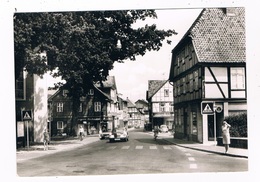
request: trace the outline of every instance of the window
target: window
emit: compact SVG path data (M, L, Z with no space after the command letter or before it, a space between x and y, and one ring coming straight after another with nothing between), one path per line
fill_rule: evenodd
M177 95L180 95L181 93L180 80L177 80Z
M164 89L164 97L169 97L169 89Z
M68 90L63 90L63 96L66 97L68 93Z
M160 103L160 112L164 112L165 110L165 103Z
M184 77L182 78L183 88L183 94L185 94L187 89L186 78Z
M84 104L80 103L79 108L79 112L82 112L83 110L82 105Z
M95 102L94 105L94 111L96 112L100 112L101 110L101 102Z
M57 129L63 129L63 121L57 121Z
M189 91L192 92L194 88L193 78L193 74L191 74L193 73L189 74Z
M94 95L94 90L93 89L89 89L88 95Z
M15 85L16 83L15 88L16 100L25 100L25 84L24 73L25 72L21 71L18 80L17 78Z
M169 103L170 109L169 107L170 112L174 112L174 103Z
M57 103L57 112L63 112L63 103L59 102L61 103Z
M194 71L194 86L195 90L198 90L199 86L198 75L198 71Z
M236 67L238 68L231 68L231 89L245 89L245 75L244 68L240 67Z

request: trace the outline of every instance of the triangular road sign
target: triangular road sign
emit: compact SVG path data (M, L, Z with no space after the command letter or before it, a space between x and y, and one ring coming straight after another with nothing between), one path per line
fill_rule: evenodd
M31 112L32 111L24 111L22 112L23 114L23 120L31 120L32 119Z
M201 105L201 113L204 114L210 114L208 115L213 114L214 114L214 103L212 102L202 102Z
M207 113L208 112L213 112L213 111L209 105L210 104L206 104L205 108L204 108L203 112Z

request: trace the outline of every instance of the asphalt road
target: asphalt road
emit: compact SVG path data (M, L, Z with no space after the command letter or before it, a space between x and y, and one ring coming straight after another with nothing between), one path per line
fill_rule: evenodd
M68 151L61 152L24 161L17 162L17 172L19 176L77 176L100 175L138 174L153 174L176 173L190 173L213 172L239 172L248 171L248 159L231 157L188 149L173 145L162 139L160 137L155 141L152 136L139 130L129 131L130 138L128 142L117 142L111 143L107 140L102 140Z

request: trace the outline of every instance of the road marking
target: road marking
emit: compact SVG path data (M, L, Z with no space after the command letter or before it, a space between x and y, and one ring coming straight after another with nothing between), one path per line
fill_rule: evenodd
M185 153L186 156L191 156L191 154L189 153Z
M172 149L170 146L163 146L163 148L167 150Z
M148 148L153 149L157 149L157 146L151 146Z
M114 149L118 146L111 146L109 147L107 148L109 149Z
M190 164L190 169L197 169L197 164Z
M122 149L129 149L130 146L123 146Z
M136 146L136 149L143 149L143 146Z
M193 157L188 157L188 160L191 161L195 161L195 158Z

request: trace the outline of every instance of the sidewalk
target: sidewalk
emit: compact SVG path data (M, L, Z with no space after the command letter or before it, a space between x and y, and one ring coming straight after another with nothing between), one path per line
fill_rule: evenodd
M230 147L228 153L225 154L225 150L224 146L216 146L214 142L210 142L206 144L203 144L190 141L173 138L173 135L171 134L163 134L160 136L159 134L159 139L162 138L160 139L166 140L166 141L178 146L191 149L196 150L213 153L228 156L233 157L237 157L248 158L248 149L236 148L234 148ZM153 135L154 134L150 132L149 134Z
M162 138L165 140L172 143L172 144L183 147L196 150L213 153L223 155L234 157L237 157L248 158L248 150L246 149L238 148L234 148L230 147L227 154L224 153L225 149L224 146L217 146L213 143L204 144L187 141L183 140L175 139L173 137L171 138Z
M44 150L44 148L43 144L33 145L28 147L22 148L17 149L16 154L16 158L17 162L26 160L43 156L55 153L62 151L65 151L73 149L84 145L98 141L99 141L99 139L98 135L90 135L86 137L81 141L76 137L72 137L63 139L55 140L51 140L50 144L48 148L50 148L48 150Z

